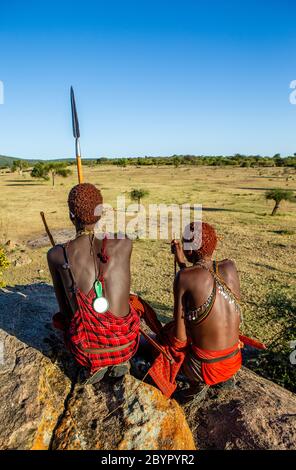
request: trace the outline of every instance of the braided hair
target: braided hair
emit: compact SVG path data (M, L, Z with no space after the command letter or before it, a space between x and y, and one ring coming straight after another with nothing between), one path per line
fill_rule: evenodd
M209 224L205 222L191 222L190 225L185 228L183 239L186 243L192 244L192 250L195 251L198 258L203 258L206 256L211 256L215 250L217 245L217 236L214 227Z
M77 185L72 188L69 194L68 199L68 204L71 218L75 219L78 226L82 227L94 224L99 220L100 216L95 214L95 208L103 203L103 199L100 190L93 185L89 183L83 183Z

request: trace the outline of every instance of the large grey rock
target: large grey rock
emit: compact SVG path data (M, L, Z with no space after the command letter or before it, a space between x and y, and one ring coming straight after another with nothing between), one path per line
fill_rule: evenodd
M53 430L59 417L63 413L65 400L71 389L71 383L75 374L75 366L71 358L64 349L62 339L51 327L52 312L57 308L51 286L39 285L0 290L0 338L2 353L0 368L0 387L2 399L0 407L0 449L18 449L47 448L50 444Z
M3 360L0 366L0 388L3 399L0 408L0 449L117 449L173 449L190 450L195 448L192 435L181 407L173 400L166 400L158 390L129 376L122 380L109 378L95 387L78 384L78 370L69 354L65 351L61 335L51 327L51 317L57 308L52 287L45 284L38 284L31 286L22 286L0 290L0 340L3 346Z
M53 237L56 244L63 243L75 237L75 231L74 227L68 229L52 230L51 232ZM50 247L50 241L47 234L45 232L43 235L35 239L27 241L27 245L31 247L31 248Z
M161 392L149 385L140 382L131 375L122 380L109 379L96 386L76 386L68 403L67 409L55 430L52 443L52 449L83 450L91 449L146 450L190 450L195 449L194 441L181 407L173 400L166 399Z
M200 449L268 449L279 450L296 449L296 398L294 394L243 367L237 375L237 381L234 389L219 391L210 389L205 400L199 406L194 402L184 407L188 422L194 436L196 444Z

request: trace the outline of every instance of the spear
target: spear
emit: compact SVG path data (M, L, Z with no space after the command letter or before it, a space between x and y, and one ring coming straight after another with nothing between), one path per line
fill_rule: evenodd
M74 91L72 86L71 85L70 93L71 107L72 115L72 119L73 135L75 139L76 165L77 163L78 180L79 184L84 182L83 181L83 177L81 161L81 157L80 140L79 142L80 137L80 133L79 124L76 106Z
M83 181L81 158L80 141L79 143L80 133L79 124L77 112L73 87L71 85L70 93L72 116L73 135L75 139L76 161L77 165L78 177L78 181L80 185ZM157 350L165 355L170 362L170 363L174 363L174 359L154 340L148 335L140 328L141 333ZM41 217L47 234L53 247L56 245L46 221L44 212L40 212Z

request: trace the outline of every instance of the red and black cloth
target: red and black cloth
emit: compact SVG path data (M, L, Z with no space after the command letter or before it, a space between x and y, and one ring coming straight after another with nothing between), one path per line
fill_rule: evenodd
M65 340L66 345L73 355L78 363L88 368L92 374L97 370L102 367L120 364L130 359L136 352L138 347L139 339L140 318L138 313L130 302L130 311L128 315L124 317L117 317L108 311L102 314L95 312L92 305L95 294L93 290L86 296L80 289L76 295L78 307L72 319L68 328L61 323L61 314L56 314L53 320L56 327L64 330Z
M54 326L64 331L65 344L72 353L78 363L88 368L91 374L103 367L120 364L130 359L136 352L139 344L140 328L140 316L130 301L130 309L128 315L122 317L118 317L112 314L109 310L104 313L97 313L92 306L96 295L93 287L87 295L77 286L74 275L69 264L69 259L67 251L69 243L63 245L66 264L65 265L71 275L73 283L73 292L75 296L77 307L75 312L69 323L66 324L65 317L59 313L54 316L53 321ZM109 257L106 250L107 238L105 237L102 243L101 253L99 254L102 264L108 263ZM103 270L100 262L100 269L98 277L104 288L104 281Z

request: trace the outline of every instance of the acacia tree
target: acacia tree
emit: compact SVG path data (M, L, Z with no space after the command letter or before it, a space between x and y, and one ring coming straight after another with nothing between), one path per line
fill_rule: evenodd
M119 159L118 159L116 164L117 164L118 167L125 168L127 165L127 160L125 158L121 158Z
M180 166L181 162L181 158L177 156L174 156L172 160L174 167L177 168Z
M69 176L72 172L67 166L65 163L61 162L54 162L48 163L38 162L33 168L31 172L31 176L34 177L43 179L47 181L50 179L49 175L51 175L52 181L52 185L54 188L55 184L55 176L58 175L64 177L65 177Z
M55 177L56 175L64 177L64 178L70 175L72 172L67 166L65 163L61 162L52 162L47 165L48 171L51 175L52 181L52 185L54 188L55 184Z
M41 162L37 162L39 163L36 163L31 171L31 177L36 178L44 179L44 180L48 181L49 179L48 169L45 163Z
M267 200L273 200L275 203L274 207L271 214L273 216L275 215L279 208L281 201L285 200L288 201L295 201L295 197L293 193L294 192L290 190L278 189L271 189L273 190L266 191L265 196Z
M23 160L14 160L12 164L11 171L14 172L18 171L21 176L23 171L23 170L27 168L29 166L27 161Z
M141 203L141 199L149 195L149 191L141 188L137 188L139 189L132 189L130 193L130 197L132 201L136 201L138 204L138 210Z

